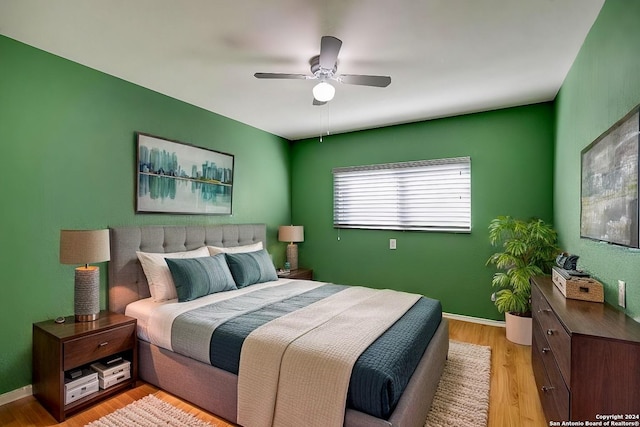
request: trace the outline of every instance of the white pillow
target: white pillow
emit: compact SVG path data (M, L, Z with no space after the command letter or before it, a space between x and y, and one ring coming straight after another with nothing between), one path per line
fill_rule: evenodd
M206 257L210 256L209 252L205 246L198 249L190 251L171 253L150 253L137 251L136 253L147 279L151 296L155 302L160 302L177 298L177 294L171 273L167 264L164 258L193 258Z
M225 247L207 246L210 255L214 256L221 253L239 253L254 252L263 249L263 245L261 241L253 244L241 246L229 247Z

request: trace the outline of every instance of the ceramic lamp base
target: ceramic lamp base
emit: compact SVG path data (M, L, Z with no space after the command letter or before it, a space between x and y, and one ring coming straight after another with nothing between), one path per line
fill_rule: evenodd
M298 269L298 249L296 244L292 243L291 243L287 245L287 250L286 254L288 263L289 261L290 269L294 270Z
M99 268L95 266L89 266L87 267L79 267L75 269L75 288L74 301L75 321L80 322L94 321L98 319L100 310L99 303Z

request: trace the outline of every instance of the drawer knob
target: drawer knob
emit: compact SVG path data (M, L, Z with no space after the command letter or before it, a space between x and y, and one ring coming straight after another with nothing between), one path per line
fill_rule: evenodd
M108 342L103 342L98 345L100 347L104 347L108 345Z
M538 312L541 313L546 313L544 312L548 313L551 312L551 309L539 309Z
M551 329L547 329L547 332L546 330L547 335L552 335L556 332L555 331Z
M555 387L551 386L542 386L541 389L543 392L547 392L555 389Z
M547 347L543 347L542 349L542 353L546 353L551 351L551 349Z

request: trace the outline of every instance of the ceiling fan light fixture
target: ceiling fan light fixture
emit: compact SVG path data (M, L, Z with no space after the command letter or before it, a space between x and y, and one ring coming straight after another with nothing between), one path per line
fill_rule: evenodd
M319 82L313 89L313 94L315 99L320 102L327 102L333 99L335 92L335 88L330 84L324 81Z
M335 92L334 86L328 83L328 80L333 80L343 84L378 87L387 87L391 82L391 77L387 76L352 74L337 74L338 62L338 57L342 44L341 40L332 36L321 36L320 54L312 57L309 62L311 75L305 74L265 73L255 73L254 76L259 79L292 79L315 80L318 82L312 90L314 98L312 105L316 106L323 105L334 98Z

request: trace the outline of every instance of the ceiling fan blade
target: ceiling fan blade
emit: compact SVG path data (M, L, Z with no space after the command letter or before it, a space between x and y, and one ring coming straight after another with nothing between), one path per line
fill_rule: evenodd
M314 106L318 106L325 105L327 102L318 101L318 100L314 98L313 100L313 104Z
M311 77L303 74L296 74L276 73L255 73L254 76L260 79L306 79Z
M341 75L337 77L341 83L357 85L371 86L378 87L387 87L391 82L391 77L387 76L361 75Z
M341 40L335 37L331 36L323 36L321 39L321 46L319 60L319 64L320 68L328 70L332 70L336 67L338 55L342 44Z

